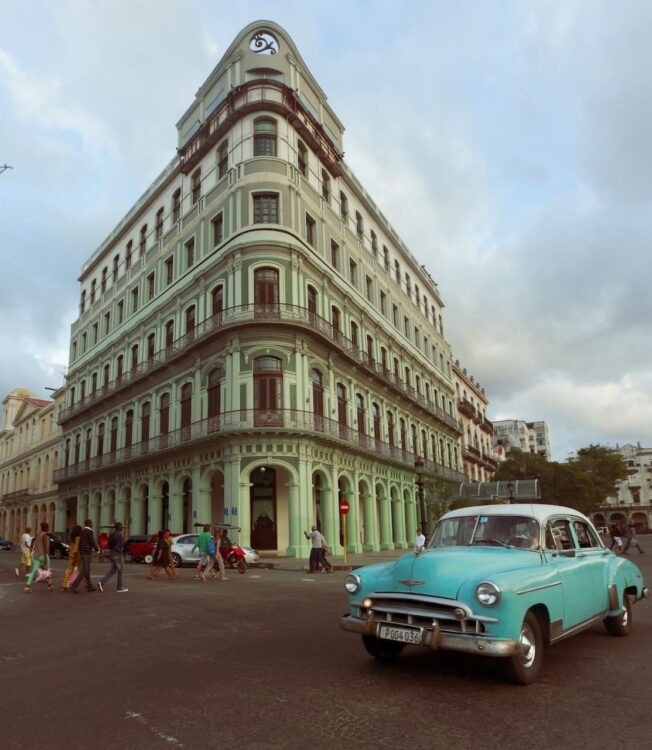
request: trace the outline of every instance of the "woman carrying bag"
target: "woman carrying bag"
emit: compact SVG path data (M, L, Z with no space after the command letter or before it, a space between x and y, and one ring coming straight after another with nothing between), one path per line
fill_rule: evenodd
M24 590L26 594L32 592L31 585L39 569L46 571L50 569L49 546L50 540L48 535L49 527L48 522L42 522L40 525L41 530L34 540L32 547L32 551L33 565ZM48 587L50 591L54 589L50 580Z

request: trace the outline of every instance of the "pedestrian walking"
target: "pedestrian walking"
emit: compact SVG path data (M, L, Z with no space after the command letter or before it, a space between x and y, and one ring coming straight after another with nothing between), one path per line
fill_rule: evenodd
M223 536L219 528L216 528L213 536L216 546L214 569L216 565L218 567L220 580L224 581L228 579L225 573L225 568L223 558L221 552L223 544Z
M311 549L309 561L309 568L310 572L318 572L321 566L329 572L333 572L333 567L325 558L325 552L327 548L326 540L318 529L316 525L312 525L310 534L304 530L304 535L311 543Z
M108 539L109 560L111 565L110 569L97 584L100 592L104 592L104 587L108 581L112 576L117 574L117 592L122 593L129 591L123 584L124 550L124 538L122 534L123 526L119 521L114 524L114 530L111 534Z
M90 519L86 519L85 523L80 535L79 546L79 553L81 561L81 570L79 570L79 574L69 588L73 593L78 593L78 587L83 578L86 583L86 591L93 592L97 590L93 585L90 577L92 556L94 550L100 558L101 553L95 539L93 531L93 524Z
M415 553L419 553L424 547L426 542L426 538L423 533L421 528L416 529L416 535L414 549Z
M31 527L26 527L25 532L22 534L20 542L20 550L21 558L18 567L15 568L15 573L18 578L20 575L20 569L24 567L24 575L28 577L32 563L31 545L33 540L31 533Z
M42 522L40 525L41 530L35 538L32 544L32 555L33 561L30 573L28 577L24 591L31 594L31 586L34 579L40 569L49 570L50 566L49 549L49 545L50 541L48 536L49 526L47 522ZM50 580L49 589L52 591L53 587Z
M153 580L157 576L161 569L165 570L168 579L174 580L177 577L172 566L170 529L159 530L152 566L147 576L148 580Z
M639 544L638 539L636 532L635 526L631 523L627 528L627 541L625 546L623 550L623 554L627 554L629 550L633 548L637 549L640 554L644 553L644 551Z
M209 545L214 544L213 537L210 532L210 525L204 525L202 533L198 537L197 541L192 550L198 549L200 553L200 557L194 578L206 582L206 578L205 573L208 572L209 557Z
M616 554L617 553L621 552L623 547L623 543L622 539L620 535L619 527L617 524L613 524L610 528L611 541L610 550L615 550Z
M68 557L68 563L61 586L61 592L68 592L70 584L70 579L76 568L78 576L80 573L81 563L81 559L79 551L80 536L83 528L77 524L70 530L70 543Z

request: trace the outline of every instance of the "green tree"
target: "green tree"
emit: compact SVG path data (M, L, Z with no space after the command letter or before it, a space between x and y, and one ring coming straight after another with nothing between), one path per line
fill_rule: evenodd
M597 444L592 444L587 447L578 450L576 458L570 459L569 463L581 470L583 474L589 478L595 487L597 505L603 504L607 497L615 495L617 491L617 486L620 481L627 478L628 474L626 462L622 455L616 450Z

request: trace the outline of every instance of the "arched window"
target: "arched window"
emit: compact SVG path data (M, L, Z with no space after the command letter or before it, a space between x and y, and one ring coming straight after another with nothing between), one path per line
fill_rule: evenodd
M351 320L350 326L351 336L351 341L354 347L358 347L358 324Z
M394 429L394 419L393 412L388 410L387 413L388 435L389 445L394 446L395 444Z
M78 432L75 437L74 458L74 463L78 465L80 458L81 436Z
M167 392L160 397L159 406L159 435L166 435L169 431L169 418L170 396Z
M317 369L311 369L312 390L313 394L313 406L314 414L319 417L323 417L324 413L323 406L323 377L321 372Z
M314 318L317 314L317 310L318 294L315 288L311 286L307 286L307 301L310 321L313 322Z
M66 440L65 446L64 459L64 466L66 469L69 465L70 451L70 440Z
M365 434L365 416L364 399L361 394L356 394L355 401L356 399L357 430L361 434Z
M118 422L118 416L112 418L110 426L110 452L115 453L117 449Z
M106 290L107 282L107 277L108 271L107 267L102 268L101 277L101 290L103 294Z
M374 351L374 341L372 335L367 335L366 339L367 343L367 354L369 363L373 364L375 360Z
M147 338L147 358L148 362L152 362L154 358L155 350L155 334L151 333Z
M283 415L283 380L281 360L275 357L265 356L254 359L254 418L256 426L269 426L282 425Z
M141 442L145 442L149 440L150 436L150 427L151 407L150 402L145 402L141 408ZM143 446L145 452L147 447Z
M218 369L214 369L209 373L208 380L208 417L216 417L220 415L221 411L221 385L220 387L221 374Z
M259 118L254 121L254 156L277 156L277 130L276 121L270 118Z
M223 303L224 305L223 296L223 286L219 285L213 289L211 293L212 309L212 316L220 315L223 311Z
M341 323L340 310L335 306L331 306L331 315L332 325L334 332L341 333Z
M90 302L92 304L94 303L96 294L96 281L94 278L91 283Z
M175 321L171 320L166 323L165 330L165 343L166 349L170 349L173 345L174 339L174 322Z
M268 315L272 313L278 312L279 294L279 273L277 269L269 268L259 268L254 271L254 298L255 314Z
M185 313L186 335L188 341L193 341L195 334L195 306L193 305L187 308Z
M104 439L105 427L104 423L100 423L98 427L97 443L97 447L96 456L102 456L104 452Z
M124 359L123 355L118 355L116 363L116 381L119 382L121 381L123 374Z
M428 447L427 436L425 430L422 430L421 435L421 439L423 450L423 455L424 459L428 460Z
M322 169L322 196L324 200L328 203L330 203L331 188L331 184L330 177L326 171Z
M133 440L133 426L134 414L133 410L127 410L125 418L125 443L124 441L125 448L130 448L132 444Z
M336 387L336 391L338 406L338 422L342 425L347 425L347 416L346 387L341 383L337 383Z
M88 428L86 433L85 448L85 459L87 463L91 457L92 443L92 429Z
M412 452L418 456L419 452L418 447L417 432L416 426L413 423L411 426Z
M372 404L373 426L373 431L374 437L376 441L381 441L381 417L380 408L377 403L373 402Z
M131 371L134 372L137 370L138 364L138 345L136 344L131 347Z
M406 426L404 418L400 418L400 442L402 451L407 451L407 445Z
M181 391L181 428L189 428L192 420L192 383L187 383L182 386Z

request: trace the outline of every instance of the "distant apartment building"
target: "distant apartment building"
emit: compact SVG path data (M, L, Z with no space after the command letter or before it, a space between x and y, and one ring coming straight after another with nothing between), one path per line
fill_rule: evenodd
M493 422L494 432L492 439L492 443L496 455L499 460L503 460L508 452L513 448L518 449L525 453L535 453L542 456L547 460L551 460L551 454L548 428L546 423L542 421L527 422L519 420L501 420Z
M627 465L628 477L619 483L615 495L607 498L602 507L591 515L596 526L607 526L617 523L633 524L641 531L647 531L652 515L652 448L642 448L639 444L635 445L628 444L619 449Z
M463 429L462 440L462 452L464 472L469 482L490 482L496 470L497 462L492 448L493 425L487 418L488 401L485 394L485 390L466 369L461 367L458 359L453 365L453 374L456 392L458 414Z
M63 403L65 392L63 388L55 392L53 400L39 399L27 389L17 387L2 400L3 420L0 435L0 537L17 542L25 526L31 526L33 531L41 521L48 521L52 530L63 531L67 529L66 508L58 500L58 487L53 481L53 472L58 467L61 436L61 430L57 423L58 410Z

